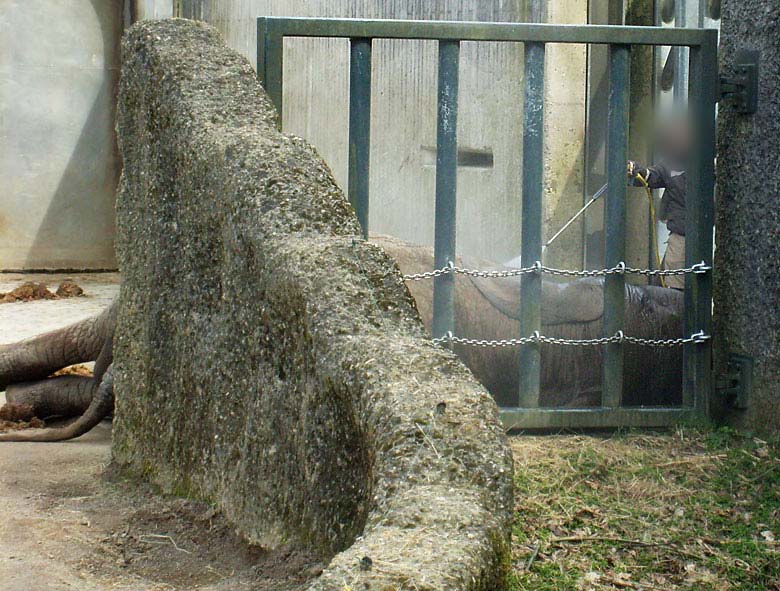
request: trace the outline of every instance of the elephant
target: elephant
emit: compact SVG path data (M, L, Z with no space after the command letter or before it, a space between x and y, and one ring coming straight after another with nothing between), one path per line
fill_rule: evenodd
M31 405L34 415L41 417L79 417L65 427L21 432L0 433L0 441L59 441L75 438L89 431L112 411L114 402L113 381L113 339L116 321L117 305L115 301L99 315L20 342L0 346L0 392L5 388L7 404ZM88 361L95 361L93 377L69 376L48 377L55 372L67 366Z
M117 306L116 301L101 315L19 343L0 346L0 390L7 386L7 402L32 406L36 416L80 416L74 423L62 428L0 434L0 441L58 441L79 436L98 424L113 409L113 341ZM455 276L455 335L476 339L497 340L519 338L520 277L486 278L459 275ZM575 347L541 344L541 406L587 407L599 405L601 385L602 346ZM542 281L542 335L568 339L590 339L602 336L603 280L590 278L564 282ZM679 350L625 344L623 405L669 405L681 402L681 356ZM679 338L682 334L683 294L673 289L626 284L625 291L625 334L645 338ZM454 350L501 406L517 406L520 370L519 353L516 347L484 348L455 344ZM387 236L371 236L371 241L396 261L401 272L409 276L433 269L433 254L430 248L418 246ZM406 281L427 331L431 331L433 280L411 281ZM47 377L64 366L95 359L94 378L70 376ZM489 262L460 257L456 266L486 270L502 270Z
M473 339L502 340L521 337L519 323L520 277L481 278L457 274L454 281L455 317L454 335ZM586 407L600 405L603 348L598 346L568 346L541 344L541 407ZM570 339L591 339L602 337L603 293L603 278L587 278L564 282L542 280L541 335ZM682 396L682 357L680 349L624 344L624 390L622 402L625 406L662 406L680 404ZM646 285L627 284L625 288L625 334L641 338L668 339L681 337L683 332L683 294L678 290ZM454 350L501 406L517 406L519 398L520 354L517 347L487 348L455 344ZM370 239L396 260L402 272L407 275L423 273L433 268L432 249L412 245L391 237L374 236ZM433 305L433 280L407 281L426 328L431 331ZM456 262L457 267L484 270L509 270L486 261L461 257Z

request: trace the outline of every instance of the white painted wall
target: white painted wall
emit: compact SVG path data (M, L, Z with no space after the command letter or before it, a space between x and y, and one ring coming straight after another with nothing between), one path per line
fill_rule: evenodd
M133 0L135 7L134 15L137 20L169 18L173 16L174 8L174 0Z
M100 267L113 265L113 197L118 167L113 136L113 92L118 66L117 40L121 32L121 8L106 0L75 0L67 6L54 0L1 0L0 27L0 75L8 82L1 86L0 175L8 196L0 206L0 267ZM492 167L462 167L459 172L458 251L498 261L513 258L519 251L522 144L522 47L514 44L467 43L462 46L459 139L461 149L492 153ZM371 229L420 243L432 243L435 169L436 99L436 44L429 42L379 41L375 45L372 124ZM175 13L200 17L218 26L231 45L255 61L256 15L271 15L505 21L526 21L528 0L410 2L399 0L132 0L135 18L166 18ZM309 139L321 152L344 187L347 174L347 41L289 40L286 45L285 129ZM547 101L545 190L546 233L549 237L581 205L585 90L585 48L552 46L548 50L546 91ZM579 263L580 228L574 225L554 248L547 250L547 263ZM550 22L586 22L585 0L549 0Z
M465 43L461 51L459 134L460 149L493 152L492 168L461 167L458 180L458 251L495 260L506 260L518 254L520 239L520 211L522 112L522 47L514 44ZM370 231L392 234L416 243L433 243L433 206L434 202L436 125L436 44L431 42L377 41L374 48ZM217 26L230 44L254 62L256 41L255 16L264 15L502 21L527 21L526 1L521 0L412 2L371 0L205 0L182 3L196 15ZM287 40L285 58L285 107L282 119L286 130L309 139L321 152L342 185L346 187L347 161L348 46L347 41Z
M115 90L119 60L118 46L123 24L122 3L109 0L0 0L0 269L49 268L102 268L114 266L114 197L120 168L113 131Z

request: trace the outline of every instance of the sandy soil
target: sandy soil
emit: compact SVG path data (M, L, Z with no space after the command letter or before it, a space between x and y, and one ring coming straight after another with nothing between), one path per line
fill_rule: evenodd
M197 590L220 591L248 589L290 591L306 588L308 581L322 571L317 562L306 556L283 550L269 553L245 543L213 508L201 503L159 495L145 487L106 474L110 455L110 423L105 422L92 432L72 442L60 444L5 443L0 449L0 589L7 591L113 590L120 591Z
M0 591L170 591L183 590L222 591L257 590L294 591L304 589L321 571L321 565L310 557L286 550L267 551L244 542L217 511L202 503L160 495L144 485L128 481L110 471L110 422L105 422L87 435L67 443L3 443L0 447ZM116 276L94 276L78 277L88 297L5 304L0 312L0 344L56 328L100 311L117 291ZM46 278L52 284L57 278L50 276ZM6 277L10 284L18 278Z

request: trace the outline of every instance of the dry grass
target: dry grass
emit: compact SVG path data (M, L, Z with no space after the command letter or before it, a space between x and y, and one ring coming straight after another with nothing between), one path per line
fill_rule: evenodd
M521 436L511 439L516 461L516 516L512 584L514 591L623 590L780 591L780 502L780 450L772 444L726 431L702 431L680 427L674 434L623 434L606 437L572 436Z

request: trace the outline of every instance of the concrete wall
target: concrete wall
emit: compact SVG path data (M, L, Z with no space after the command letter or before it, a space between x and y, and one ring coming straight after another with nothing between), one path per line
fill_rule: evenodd
M452 353L430 343L396 265L379 247L353 240L359 230L356 218L324 162L305 141L278 133L275 113L247 61L224 45L213 27L182 20L140 22L127 35L117 123L125 167L117 208L119 261L123 275L114 358L117 399L112 449L115 462L173 492L214 502L249 538L268 546L301 546L331 561L311 590L384 589L490 590L503 588L513 516L512 460L494 401Z
M522 47L518 45L467 43L461 51L459 142L461 150L492 153L493 166L461 166L458 179L458 252L503 262L519 255L522 146ZM373 84L370 230L393 235L416 243L433 244L436 125L436 43L380 41L375 44ZM180 15L213 23L224 35L228 43L255 63L257 15L501 21L530 21L530 1L520 0L412 2L369 0L182 0ZM347 185L347 71L348 49L346 41L290 40L286 44L284 129L312 141L328 163L342 187ZM585 114L585 47L550 47L546 78L547 111L546 227L549 236L582 205ZM548 255L549 261L577 266L581 263L581 229L574 226ZM547 14L551 22L587 23L587 1L551 0Z
M174 14L174 0L129 0L133 5L133 16L135 20L171 18Z
M546 50L545 91L545 189L544 196L543 237L551 237L582 206L585 166L585 135L587 75L587 49L586 45L562 44L550 44ZM582 224L578 223L569 228L545 253L545 265L568 268L579 268L582 262ZM566 24L588 23L588 3L584 1L554 1L548 2L547 22Z
M714 282L717 371L723 374L728 352L751 356L755 363L754 383L747 410L722 409L736 425L765 432L780 433L780 279L780 208L778 202L780 179L775 172L780 151L780 16L776 3L765 0L726 0L723 4L721 31L722 72L732 75L735 53L742 48L761 51L758 113L748 116L739 114L722 102L719 114L715 270Z
M114 266L114 195L120 167L113 129L115 89L118 73L119 54L118 47L123 25L123 3L110 0L3 0L0 6L0 201L0 269L49 268L105 268Z

